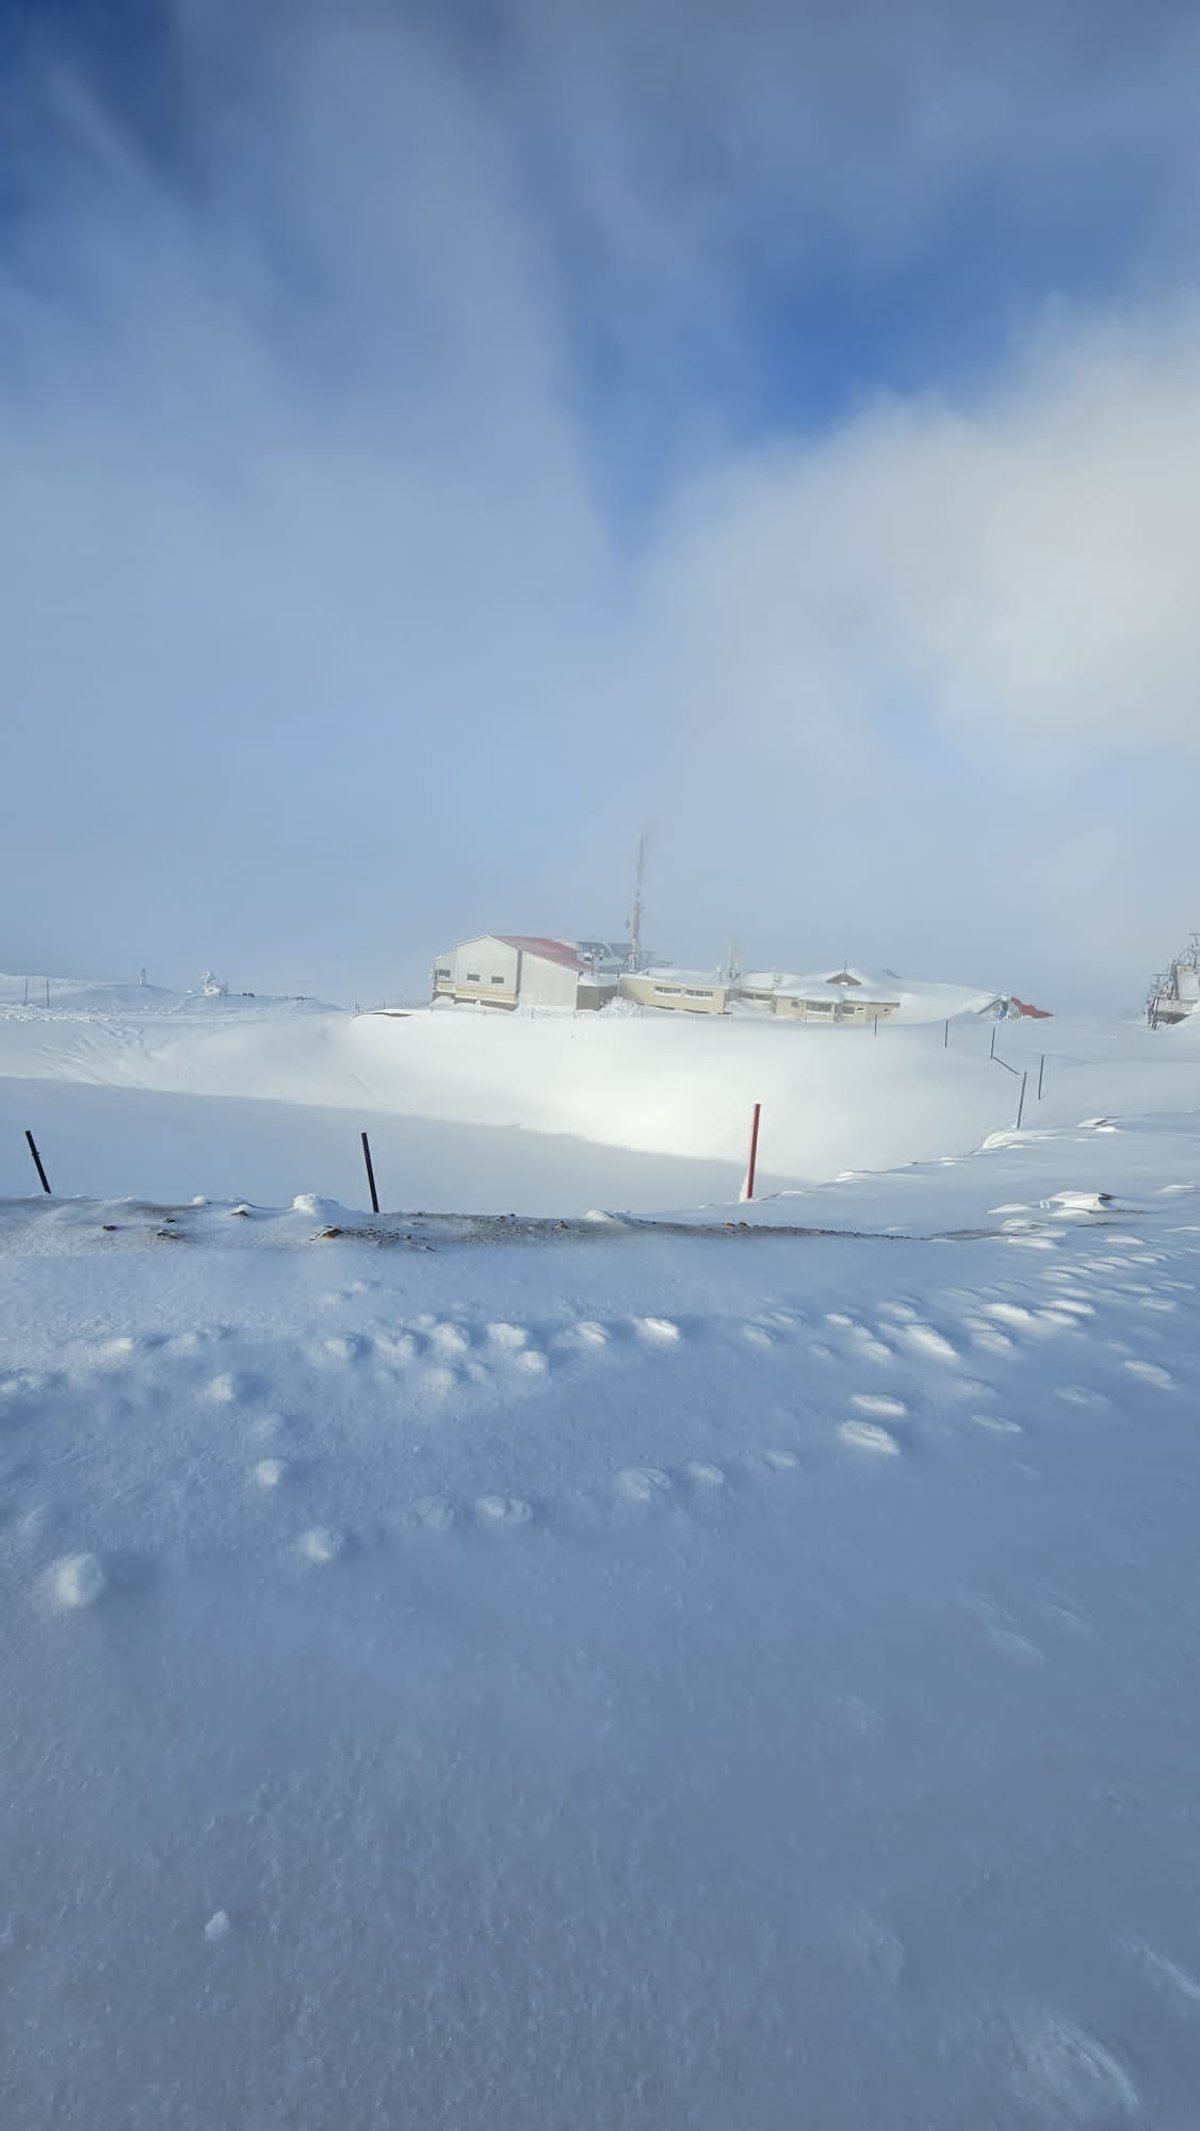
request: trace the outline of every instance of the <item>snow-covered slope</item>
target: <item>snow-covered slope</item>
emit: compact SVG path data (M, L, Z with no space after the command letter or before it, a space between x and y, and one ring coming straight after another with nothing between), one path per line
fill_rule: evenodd
M937 1026L818 1029L739 1020L492 1016L463 1010L361 1016L290 1005L211 1001L195 1013L0 1008L0 1192L27 1188L23 1127L39 1134L57 1190L186 1196L199 1189L273 1202L306 1188L352 1198L358 1191L358 1130L370 1125L392 1196L410 1205L580 1212L590 1205L661 1206L735 1197L744 1167L752 1104L762 1102L761 1168L764 1188L966 1153L1014 1120L1022 1070L1032 1071L1025 1120L1064 1124L1111 1106L1171 1109L1194 1101L1191 1052L1142 1029L1087 1031L1058 1022L994 1026L969 1017ZM1043 1049L1048 1054L1043 1101L1035 1093ZM1015 1073L988 1057L994 1032L998 1052Z
M304 1010L331 1011L320 1002L311 999L214 990L178 991L152 984L65 977L34 977L0 973L0 1007L25 1010L34 1016L133 1016L234 1017L248 1012L257 1015Z
M770 1211L862 1233L820 1237L583 1223L566 1229L355 1218L308 1200L282 1214L36 1201L0 1210L0 1707L4 1708L0 1931L5 2129L421 2126L421 2131L795 2131L1193 2129L1199 1996L1195 1503L1200 1484L1200 1146L1195 1115L1127 1116L1114 1105L1108 1123L1047 1127L954 1162L816 1188ZM1195 1052L1157 1048L1137 1071L1144 1089Z

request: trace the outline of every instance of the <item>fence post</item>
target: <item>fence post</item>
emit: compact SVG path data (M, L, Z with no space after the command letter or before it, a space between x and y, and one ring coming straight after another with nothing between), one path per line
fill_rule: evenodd
M1042 1101L1043 1091L1044 1073L1046 1058L1044 1052L1040 1057L1037 1094L1037 1099Z
M744 1201L753 1200L761 1110L761 1102L755 1102L753 1110L752 1128L747 1172L742 1196Z
M991 1059L995 1059L996 1031L995 1023L993 1021L991 1032L991 1036L989 1056Z
M946 1019L944 1026L944 1048L948 1049L949 1035L949 1019Z
M380 1209L367 1133L364 1129L361 1134L362 1148L369 1187L372 1210L377 1215Z
M1018 1131L1021 1129L1028 1079L1027 1069L1023 1074L1016 1121L1014 1129Z
M28 1145L43 1191L47 1195L51 1195L51 1187L47 1178L32 1132L27 1127L25 1134Z

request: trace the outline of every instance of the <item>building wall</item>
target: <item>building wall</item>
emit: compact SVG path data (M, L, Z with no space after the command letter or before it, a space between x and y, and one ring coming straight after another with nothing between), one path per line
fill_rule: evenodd
M522 951L520 959L519 1002L522 1006L535 1006L574 1010L577 1004L580 982L579 973L565 966Z
M434 997L449 997L461 1002L473 1001L510 1008L517 1004L521 956L518 951L493 936L480 936L436 957L433 971Z
M840 1023L863 1023L885 1018L898 1009L899 1001L887 1001L850 994L839 1003L837 1018Z
M720 981L694 973L671 973L648 970L622 976L619 987L621 996L642 1005L670 1011L720 1015L726 1011L728 986Z
M616 978L596 978L587 977L579 979L575 1003L576 1011L599 1011L618 995L618 982Z
M773 1015L779 1018L830 1025L835 1025L840 1016L841 1000L820 1000L779 992L774 995L771 1008Z
M774 996L772 1011L778 1017L826 1025L862 1024L885 1018L897 1010L899 1002L864 998L853 994L834 1000L807 998L802 995L780 992Z

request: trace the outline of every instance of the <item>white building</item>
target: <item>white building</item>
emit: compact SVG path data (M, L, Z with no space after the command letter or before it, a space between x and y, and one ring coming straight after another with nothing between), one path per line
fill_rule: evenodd
M577 945L548 937L483 935L454 947L435 959L432 984L433 999L511 1009L521 1006L535 1006L569 1011L596 1010L616 995L616 978L597 970L592 960Z

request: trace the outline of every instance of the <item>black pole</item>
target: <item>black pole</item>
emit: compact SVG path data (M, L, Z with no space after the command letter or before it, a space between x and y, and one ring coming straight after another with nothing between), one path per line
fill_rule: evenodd
M948 1048L949 1034L949 1020L947 1019L944 1025L944 1048Z
M989 1057L995 1059L996 1028L994 1022L991 1031L991 1039Z
M364 1129L361 1135L363 1153L370 1193L372 1210L377 1215L380 1209L367 1133Z
M1022 1073L1022 1085L1019 1100L1015 1129L1019 1131L1021 1129L1028 1079L1028 1070Z
M1041 1054L1039 1068L1037 1095L1039 1102L1042 1098L1043 1094L1043 1089L1045 1061L1045 1054Z
M35 1142L31 1131L26 1129L25 1135L37 1172L43 1191L47 1195L51 1195L51 1187L48 1180Z

